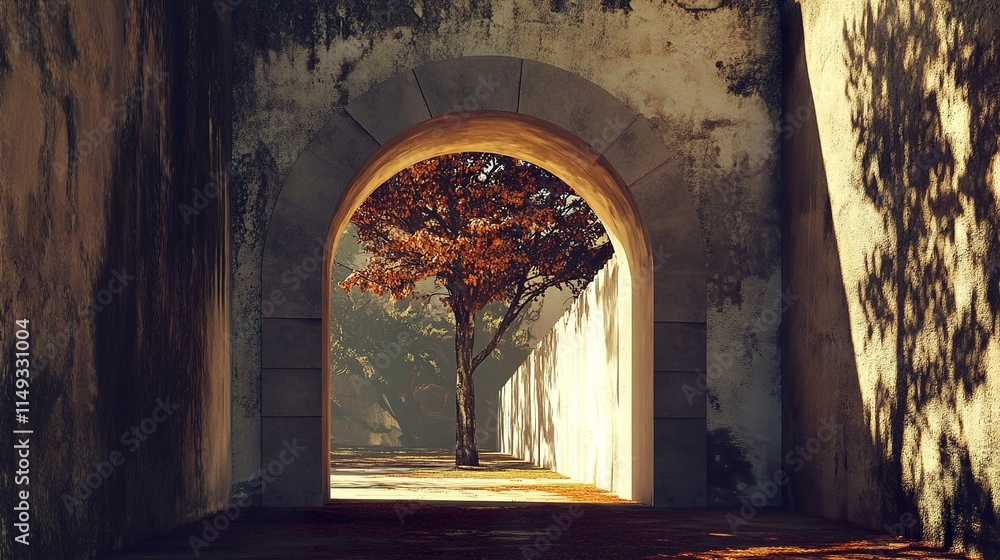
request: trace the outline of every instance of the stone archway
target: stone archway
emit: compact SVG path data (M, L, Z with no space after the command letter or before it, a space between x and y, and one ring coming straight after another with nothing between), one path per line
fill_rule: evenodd
M490 151L518 157L545 167L575 187L602 219L629 272L631 301L624 302L619 319L629 365L620 397L632 401L628 495L641 503L679 507L704 507L706 499L705 399L689 400L682 387L696 385L705 367L705 258L702 232L691 198L679 176L679 168L646 121L606 91L576 75L542 63L507 57L466 57L427 64L378 84L329 120L300 155L285 180L269 224L262 267L262 393L261 458L275 458L293 437L303 449L263 491L262 506L316 506L327 502L329 478L329 355L324 333L329 333L329 277L337 241L351 214L375 188L399 170L429 157L460 151Z

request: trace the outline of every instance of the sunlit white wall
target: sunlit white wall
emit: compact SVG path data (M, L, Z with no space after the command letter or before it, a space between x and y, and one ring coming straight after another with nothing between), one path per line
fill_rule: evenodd
M615 463L615 457L631 457L631 451L617 448L630 445L630 439L619 428L629 430L630 426L621 426L620 418L630 418L628 411L619 411L621 403L618 397L619 365L618 295L619 264L613 256L571 307L541 341L507 383L501 388L499 398L499 444L502 451L565 475L577 481L589 483L620 494L630 493L631 485Z

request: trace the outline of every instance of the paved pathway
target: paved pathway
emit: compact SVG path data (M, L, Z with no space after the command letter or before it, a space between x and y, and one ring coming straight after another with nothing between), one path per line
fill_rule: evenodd
M435 450L397 451L381 451L346 449L333 452L331 474L331 500L363 500L472 502L539 503L567 502L590 503L631 503L592 485L579 483L511 456L493 452L483 452L480 456L480 468L454 468L454 453Z

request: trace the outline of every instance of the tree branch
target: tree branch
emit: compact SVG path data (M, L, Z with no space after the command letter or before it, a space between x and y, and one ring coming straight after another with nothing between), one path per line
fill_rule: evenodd
M495 348L504 334L505 334L526 303L534 298L530 298L524 302L520 301L522 296L525 292L525 284L522 282L512 298L510 303L493 336L484 348L473 358L472 367L473 372L489 355Z

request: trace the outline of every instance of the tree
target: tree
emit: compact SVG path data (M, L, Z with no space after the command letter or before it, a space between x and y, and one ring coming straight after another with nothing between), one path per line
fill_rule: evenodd
M456 465L479 465L476 439L474 371L491 353L522 311L550 288L568 289L577 296L611 256L612 248L601 223L583 199L561 180L538 166L506 156L484 153L449 154L420 162L395 175L372 194L352 216L359 242L371 255L363 269L352 272L339 286L349 291L355 287L397 300L443 296L439 299L453 315L455 325L456 387ZM485 345L477 352L475 345L477 315L488 303L503 302L507 307ZM429 278L444 292L419 293L416 285Z
M415 302L385 304L372 294L363 294L360 298L352 294L345 294L335 305L342 312L331 333L332 352L335 357L334 378L343 391L333 395L332 409L335 418L354 424L373 434L391 433L393 425L371 424L367 419L373 406L378 407L394 420L399 430L398 440L403 446L412 447L424 444L428 435L435 433L435 412L421 408L419 394L433 386L446 390L448 379L454 375L453 357L449 356L450 335L453 328L447 317L424 312Z
M450 313L436 301L417 301L391 302L372 293L335 292L332 307L338 319L332 324L331 345L334 367L332 379L335 389L330 411L341 428L336 435L342 443L367 446L372 436L380 436L383 443L414 447L444 447L450 445L447 433L450 415L451 437L454 442L454 415L447 413L449 401L455 401L454 324ZM491 355L477 370L477 386L480 391L487 386L487 399L476 399L479 412L496 405L495 399L489 399L529 353L532 334L523 321L537 320L541 307L536 305L522 312L517 325L511 328ZM505 310L502 304L494 303L484 309L477 321L477 337L490 333ZM362 264L352 266L344 259L335 262L335 278L339 281L347 277L340 269L352 270ZM495 432L478 429L476 442L482 446L484 435L492 441ZM377 420L376 408L392 419L388 422Z

